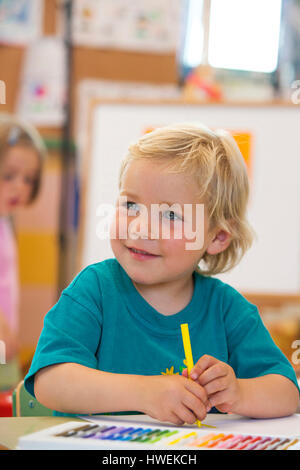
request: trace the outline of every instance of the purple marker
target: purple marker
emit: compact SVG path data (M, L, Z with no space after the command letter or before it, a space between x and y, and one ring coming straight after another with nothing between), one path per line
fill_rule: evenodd
M116 429L109 431L111 432L105 433L104 433L105 435L100 438L104 440L107 439L113 439L114 436L119 434L121 432L127 428L124 427L117 427Z
M132 427L128 427L130 428L124 428L123 430L116 432L117 433L110 438L113 440L120 440L125 436L123 435L128 436L129 432L133 430L134 428Z
M102 437L108 435L111 433L113 433L116 428L116 426L111 426L107 428L102 432L101 431L97 433L96 432L95 438L100 439L104 438Z

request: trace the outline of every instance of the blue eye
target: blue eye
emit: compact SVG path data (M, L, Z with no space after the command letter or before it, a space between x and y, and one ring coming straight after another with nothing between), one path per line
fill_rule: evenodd
M168 211L167 211L163 214L168 214L168 212L170 216L168 217L167 218L172 221L178 220L182 220L183 219L174 212L175 211L170 210Z
M133 212L137 212L138 210L138 204L135 203L131 201L126 201L122 206L126 208L129 212L129 210L131 211L130 215L134 215Z

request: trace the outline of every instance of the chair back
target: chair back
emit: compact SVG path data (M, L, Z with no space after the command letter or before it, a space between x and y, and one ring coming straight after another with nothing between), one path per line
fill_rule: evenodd
M24 381L21 381L17 386L13 392L13 417L48 416L53 416L53 411L45 407L41 404L33 397L27 392L24 386Z

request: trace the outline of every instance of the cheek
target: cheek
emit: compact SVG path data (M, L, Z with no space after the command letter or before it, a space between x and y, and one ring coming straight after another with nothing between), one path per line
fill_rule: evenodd
M173 238L166 239L162 239L161 238L160 243L162 250L165 254L171 255L183 255L185 250L185 243L186 243L184 239L176 239L172 237Z
M110 239L112 240L127 239L127 224L128 226L127 216L124 212L120 211L117 209L115 213L115 215L111 223L110 228Z
M2 182L0 185L0 195L2 198L9 194L9 193L11 189L10 186L12 185L8 182Z
M23 197L24 204L26 204L30 202L33 192L33 187L31 186L27 186L29 187L24 188Z
M193 263L200 258L203 254L203 238L197 238L196 234L192 238L187 238L184 234L179 240L174 237L167 240L162 240L161 242L163 251L169 255L181 260L185 260Z

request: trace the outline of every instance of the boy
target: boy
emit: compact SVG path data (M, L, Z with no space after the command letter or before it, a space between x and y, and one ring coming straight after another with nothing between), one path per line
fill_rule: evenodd
M256 307L243 298L236 290L211 276L233 268L251 244L252 234L246 216L249 189L246 168L234 139L224 132L214 132L202 126L182 124L158 129L145 136L129 148L129 153L122 163L119 182L120 195L116 205L116 214L110 230L111 244L115 257L85 268L62 294L61 298L46 317L44 327L31 368L25 380L25 386L45 406L63 413L96 413L135 410L174 424L193 423L198 419L203 420L211 408L253 417L277 417L294 413L300 400L294 370L273 342L263 325ZM193 354L196 364L189 379L181 371L185 368L180 326L183 322L189 324Z

